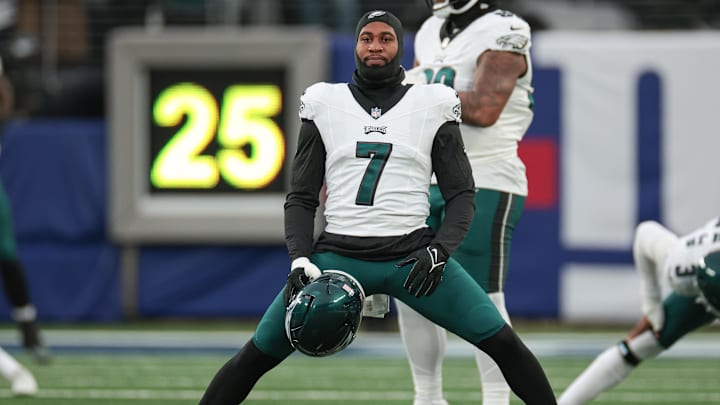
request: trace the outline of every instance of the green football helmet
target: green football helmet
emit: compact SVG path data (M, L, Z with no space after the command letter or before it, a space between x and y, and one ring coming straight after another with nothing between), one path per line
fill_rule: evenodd
M705 305L707 310L720 318L720 251L716 251L708 254L700 259L699 267L696 273L697 284L700 291L700 302Z
M285 328L287 337L294 348L307 355L317 357L332 355L346 348L355 338L361 322L365 294L359 282L347 273L335 270L325 270L322 275L304 287L292 300L288 306L285 319Z

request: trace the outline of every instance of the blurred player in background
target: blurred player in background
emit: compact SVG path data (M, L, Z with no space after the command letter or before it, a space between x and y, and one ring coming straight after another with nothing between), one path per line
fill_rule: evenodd
M19 327L22 337L22 344L39 363L46 363L50 361L50 356L41 340L37 324L37 311L31 300L28 284L23 268L18 258L12 218L12 210L3 185L0 181L0 270L3 288L12 309L12 317ZM13 115L15 97L13 87L2 67L4 52L0 52L0 137L7 122Z
M517 153L518 145L533 119L532 70L530 57L531 35L530 27L524 20L510 12L498 9L495 1L461 0L438 0L430 5L434 15L425 21L415 36L415 68L408 72L407 83L442 83L457 90L462 104L462 135L471 164L476 188L475 193L476 211L472 226L463 242L453 255L488 294L506 321L510 323L503 293L513 232L522 212L528 191L525 167ZM415 405L447 405L443 397L442 384L442 363L447 333L397 300L400 328L412 371L415 388ZM477 351L476 358L482 381L483 403L487 405L509 405L510 390L497 365L483 352ZM435 229L443 218L445 205L437 186L433 185L430 191L431 211L427 223Z
M0 347L0 375L11 383L11 393L16 396L32 396L38 393L38 385L32 373L22 365L8 353Z
M657 222L647 221L637 226L633 246L633 253L636 269L640 275L643 317L623 341L601 353L562 394L558 403L562 405L579 405L587 402L620 383L643 361L654 358L688 333L710 323L720 316L720 217L713 219L700 228L680 238ZM663 290L669 287L669 293L663 300Z

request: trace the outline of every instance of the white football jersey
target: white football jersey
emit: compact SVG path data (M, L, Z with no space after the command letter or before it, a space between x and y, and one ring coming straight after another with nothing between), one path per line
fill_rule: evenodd
M327 194L324 212L327 224L325 230L332 233L354 236L397 236L409 233L424 226L429 212L428 194L432 170L431 155L434 138L440 126L449 121L460 122L460 102L455 91L443 85L412 86L400 101L388 111L373 109L370 114L355 100L347 84L318 83L308 88L301 98L300 118L314 121L321 135L326 151L325 177Z
M700 228L680 238L679 242L671 249L663 265L663 271L667 276L673 291L681 295L688 296L693 296L698 295L699 291L696 283L696 279L695 275L699 260L710 252L720 250L720 216L710 221Z
M496 124L485 128L462 124L463 138L473 170L476 187L493 189L527 196L527 182L524 165L517 154L518 143L523 137L533 118L532 100L532 69L529 53L531 45L531 34L529 25L521 18L507 11L498 10L484 15L473 22L448 42L441 41L440 30L445 20L433 16L425 21L415 36L414 49L418 66L408 72L408 78L424 77L426 83L443 83L461 92L471 90L474 74L479 56L488 50L510 51L526 56L528 72L518 80L515 88Z

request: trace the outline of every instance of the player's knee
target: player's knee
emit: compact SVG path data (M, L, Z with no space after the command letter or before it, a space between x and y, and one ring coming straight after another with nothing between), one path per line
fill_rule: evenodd
M627 346L634 355L642 361L655 358L667 348L661 344L658 338L653 331L648 330L642 333L631 340L626 342Z
M633 351L627 341L623 340L624 341L619 342L617 346L620 353L624 361L630 366L635 367L641 363L643 359L635 353Z
M639 239L644 235L650 233L654 233L658 227L662 227L658 222L651 220L647 220L640 223L636 226L635 233L636 236L635 239Z
M509 325L506 324L495 334L476 344L475 346L490 356L497 362L496 356L504 355L508 353L515 352L522 346L522 344L518 337Z

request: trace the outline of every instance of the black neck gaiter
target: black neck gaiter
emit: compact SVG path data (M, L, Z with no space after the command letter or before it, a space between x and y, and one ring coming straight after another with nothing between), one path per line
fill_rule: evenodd
M401 65L401 61L403 53L403 29L400 20L390 12L379 10L375 10L366 13L358 22L355 33L355 39L356 43L363 27L369 23L374 22L383 22L389 25L394 29L398 42L398 54L384 66L366 66L355 51L355 59L356 69L353 75L353 81L362 89L375 89L400 86L405 77L404 70Z

